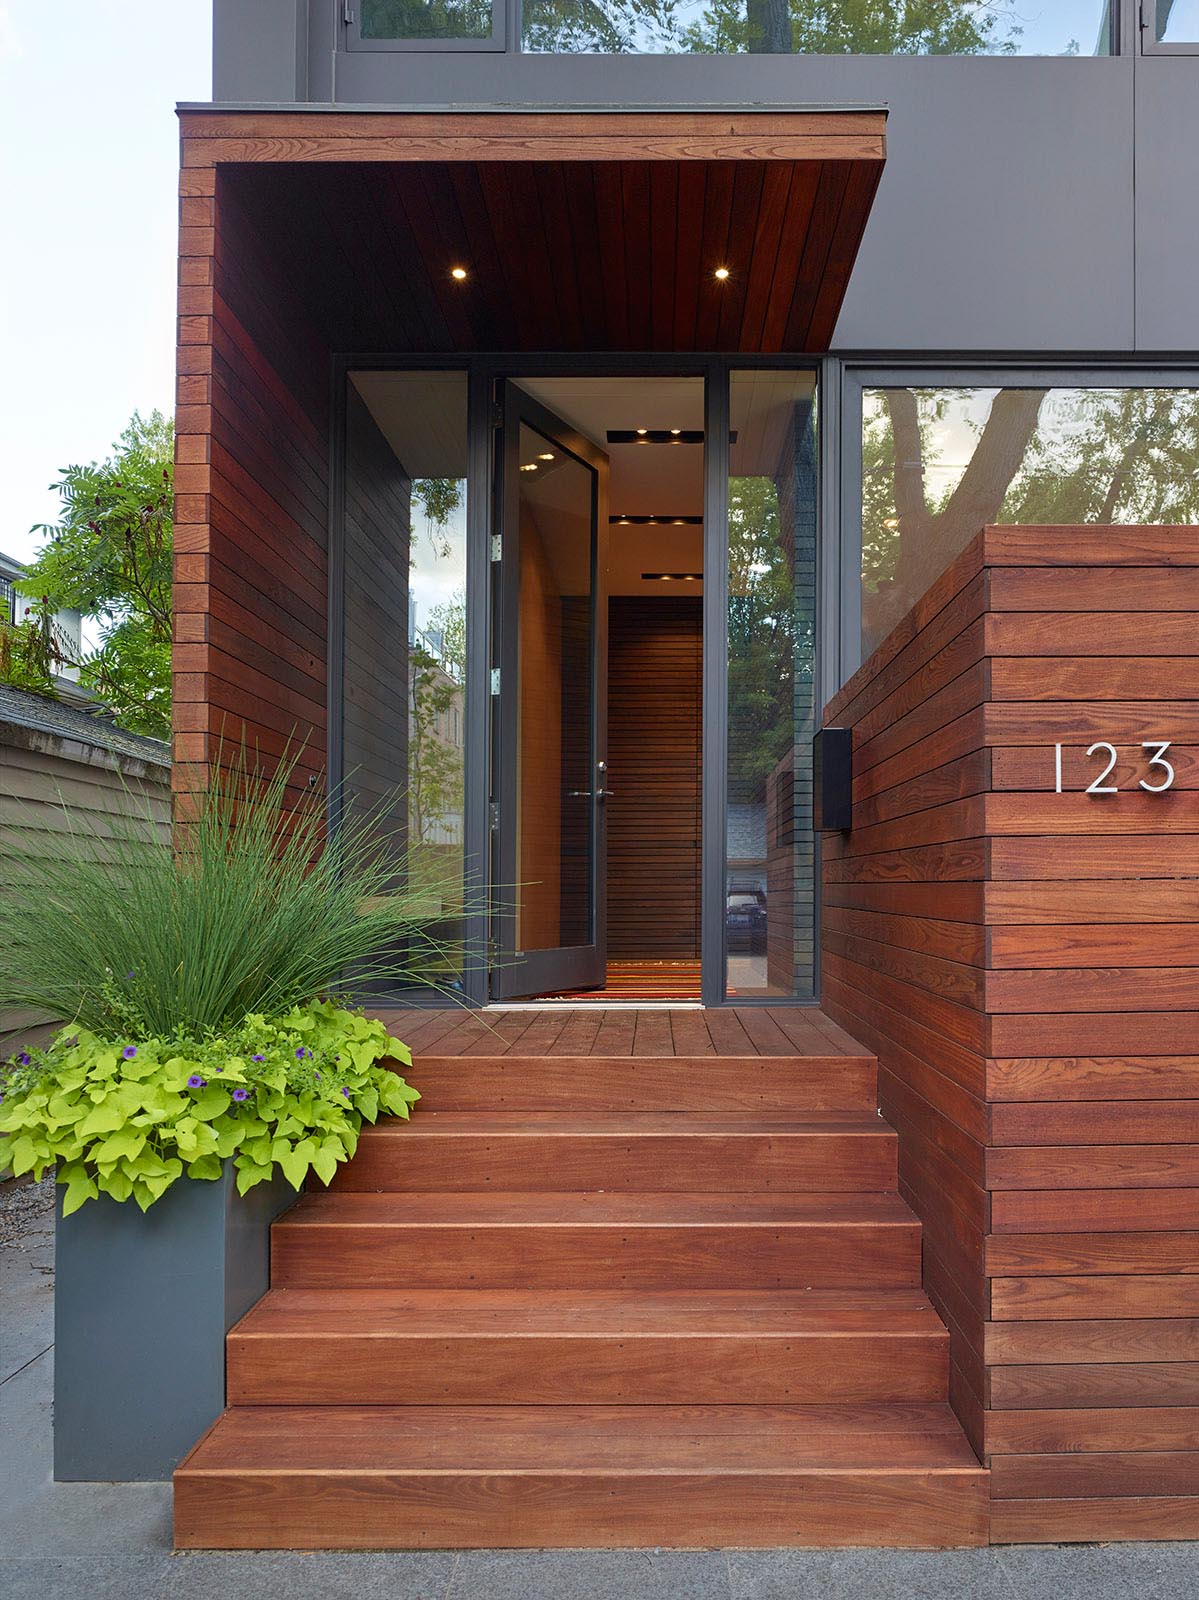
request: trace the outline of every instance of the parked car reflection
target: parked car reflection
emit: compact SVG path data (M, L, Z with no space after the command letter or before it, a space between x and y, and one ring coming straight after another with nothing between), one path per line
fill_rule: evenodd
M765 896L761 891L735 890L728 893L726 903L726 923L729 950L748 950L755 953L763 953L766 947L767 917Z

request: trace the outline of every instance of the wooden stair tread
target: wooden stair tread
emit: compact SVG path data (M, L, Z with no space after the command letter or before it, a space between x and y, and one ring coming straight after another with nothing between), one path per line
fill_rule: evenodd
M903 1287L870 1289L768 1290L537 1291L497 1289L422 1290L402 1289L272 1289L232 1329L231 1340L325 1336L339 1338L587 1337L670 1338L705 1335L759 1339L774 1337L870 1335L881 1338L948 1337L936 1312L921 1289Z
M855 1111L826 1111L789 1116L736 1113L595 1111L590 1113L544 1110L425 1110L419 1107L410 1121L384 1117L377 1125L364 1127L361 1139L400 1138L414 1135L492 1137L600 1137L623 1138L650 1137L786 1137L856 1136L895 1139L894 1131L876 1115Z
M228 1408L178 1467L175 1482L208 1474L307 1473L340 1474L470 1473L603 1474L840 1472L984 1474L947 1404L888 1404L860 1406L778 1405L627 1406L248 1406Z
M340 1190L305 1195L274 1224L276 1233L312 1226L479 1227L707 1227L919 1226L907 1203L894 1192L789 1193L633 1192L628 1191L428 1192L363 1192Z

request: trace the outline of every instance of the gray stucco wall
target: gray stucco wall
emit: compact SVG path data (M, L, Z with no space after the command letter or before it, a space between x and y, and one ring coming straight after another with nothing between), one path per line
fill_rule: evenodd
M457 52L352 52L335 49L337 5L320 0L262 0L216 0L215 98L223 103L304 101L347 106L801 107L815 105L885 105L889 110L888 163L833 344L837 352L1180 354L1199 351L1199 297L1193 288L1199 249L1199 187L1194 178L1199 136L1199 57L1147 58L1135 53L1134 6L1124 6L1124 54L1111 58L563 56Z

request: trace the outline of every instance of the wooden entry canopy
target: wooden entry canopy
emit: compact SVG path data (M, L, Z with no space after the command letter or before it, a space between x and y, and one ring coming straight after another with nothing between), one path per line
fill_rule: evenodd
M226 194L252 222L262 254L283 263L326 349L357 352L580 351L820 352L828 347L884 162L886 113L872 110L746 113L245 112L182 110L183 257L209 255L216 208Z

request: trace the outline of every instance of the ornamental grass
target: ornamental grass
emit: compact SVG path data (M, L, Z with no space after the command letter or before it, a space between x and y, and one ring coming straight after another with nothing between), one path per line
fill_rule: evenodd
M338 830L327 834L324 797L299 790L294 757L286 757L267 778L241 754L224 764L208 792L192 797L190 818L171 835L144 796L127 789L127 816L82 816L62 806L58 833L20 820L4 829L5 884L0 889L0 1010L31 1010L105 1038L180 1035L199 1040L238 1028L248 1016L277 1017L322 995L349 988L364 994L430 980L453 965L437 936L439 906L462 902L461 873L440 880L436 854L409 850L388 818L398 810L394 800L357 817L347 804Z

